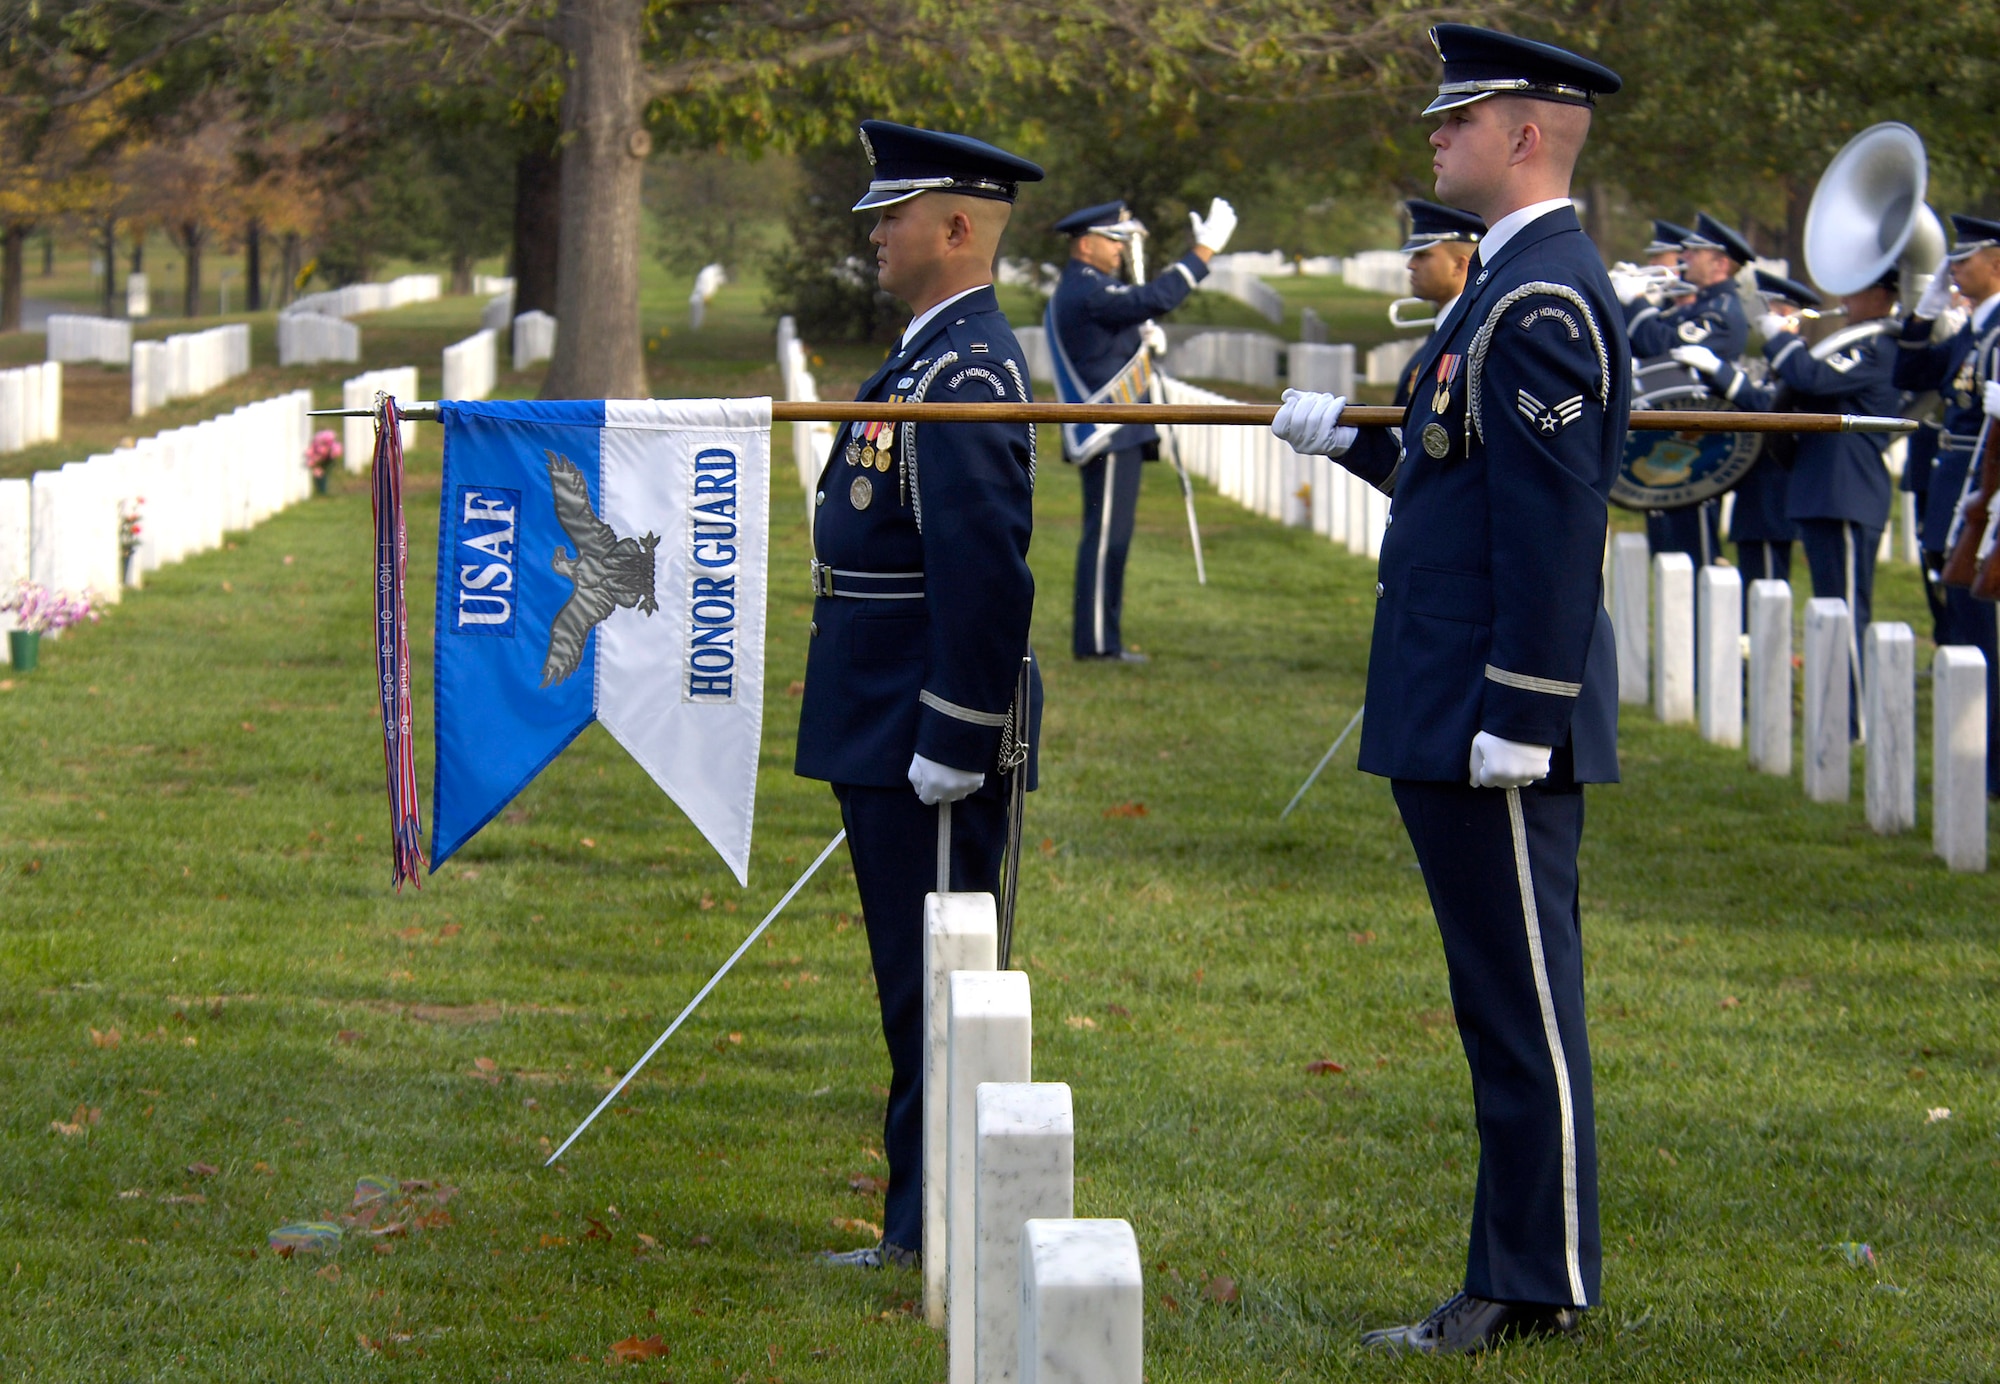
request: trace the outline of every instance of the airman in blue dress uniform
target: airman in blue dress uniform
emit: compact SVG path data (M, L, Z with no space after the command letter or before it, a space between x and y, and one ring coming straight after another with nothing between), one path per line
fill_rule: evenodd
M1893 382L1908 391L1938 391L1943 402L1942 429L1922 514L1921 542L1928 571L1940 572L1948 553L1954 511L1972 466L1980 432L1987 419L2000 420L2000 221L1953 213L1950 217L1956 241L1946 270L1942 267L1901 329ZM1944 588L1945 615L1940 641L1980 647L1987 661L1989 733L1988 792L2000 797L2000 651L1996 651L1995 605L1973 599L1966 589ZM1953 283L1971 306L1958 330L1934 340L1936 321L1949 310Z
M1437 310L1432 330L1434 337L1463 294L1470 259L1486 229L1484 221L1474 214L1421 199L1409 199L1404 203L1412 226L1400 252L1409 256L1412 295L1434 304ZM1402 441L1400 429L1371 429L1362 432L1342 462L1351 469L1362 467L1389 469L1399 454ZM1415 395L1424 352L1420 349L1402 372L1393 401L1397 407L1407 407Z
M1560 48L1448 23L1431 31L1445 64L1432 143L1439 199L1479 213L1488 224L1463 298L1426 347L1400 450L1385 467L1372 449L1351 465L1394 500L1382 550L1360 767L1389 778L1440 925L1459 1029L1472 1075L1480 1158L1464 1287L1421 1322L1370 1333L1365 1339L1392 1349L1439 1353L1482 1349L1507 1336L1570 1332L1599 1295L1600 1253L1591 1069L1584 1015L1577 861L1583 821L1583 784L1616 780L1616 656L1600 580L1610 490L1620 465L1630 409L1630 359L1618 297L1569 200L1570 180L1597 94L1619 90L1617 74ZM1344 398L1297 394L1282 407L1272 429L1297 450L1347 458L1357 431L1339 424Z
M1734 276L1756 256L1744 237L1706 212L1700 212L1695 229L1683 234L1681 275L1697 289L1691 300L1673 306L1656 306L1639 297L1625 306L1627 331L1634 356L1644 363L1663 357L1677 346L1701 345L1732 364L1746 352L1750 329ZM1648 513L1651 552L1686 552L1698 567L1713 563L1720 554L1720 501L1710 500L1697 505Z
M1735 497L1729 528L1745 583L1744 601L1748 601L1748 582L1758 579L1789 580L1792 544L1797 537L1797 527L1786 511L1790 474L1797 460L1797 438L1784 434L1765 434L1757 461L1732 491ZM1809 286L1760 268L1753 273L1768 312L1795 319L1806 309L1818 309L1822 297ZM1743 389L1756 384L1743 370L1735 370L1729 382L1711 381L1725 400L1747 410L1784 409L1785 387L1743 395ZM1675 351L1702 349L1683 346Z
M925 895L940 884L941 826L949 827L949 888L997 893L1007 824L1002 732L1010 726L1032 610L1033 582L1027 563L1036 457L1031 425L958 422L920 425L850 424L839 433L815 490L813 581L816 595L796 759L798 775L830 781L840 806L863 911L892 1068L884 1135L890 1174L881 1245L829 1259L862 1267L912 1263L922 1246L922 1046ZM1030 397L1022 350L997 304L990 273L1019 183L1042 178L1040 167L976 139L869 120L860 127L874 176L855 211L874 210L879 283L917 313L896 347L856 396L863 401L1026 402ZM1028 744L1037 740L1038 681L1030 697ZM1016 770L1033 776L1033 757Z
M1138 358L1142 349L1163 353L1166 338L1152 320L1179 307L1209 273L1208 262L1225 248L1237 220L1232 206L1220 198L1213 200L1207 217L1194 217L1195 245L1146 284L1127 283L1120 273L1127 245L1146 231L1122 201L1082 208L1057 222L1054 229L1071 237L1071 253L1048 309L1049 347L1058 357L1058 389L1065 402L1083 402L1127 372L1136 399L1144 401L1142 376L1151 364ZM1064 460L1078 466L1083 488L1083 524L1077 554L1073 607L1073 653L1077 658L1144 663L1146 656L1125 648L1122 639L1122 601L1124 573L1134 526L1143 462L1158 458L1158 435L1151 425L1084 427L1064 429Z

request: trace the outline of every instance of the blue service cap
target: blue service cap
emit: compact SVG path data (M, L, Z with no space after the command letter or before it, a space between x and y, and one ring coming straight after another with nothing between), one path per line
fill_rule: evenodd
M1653 240L1644 249L1643 254L1656 255L1678 252L1683 249L1688 239L1693 233L1690 229L1662 219L1653 219Z
M1018 183L1042 180L1044 172L1040 166L980 140L964 135L924 130L878 120L866 120L859 126L859 137L874 173L865 196L852 207L856 211L896 204L933 190L1012 203L1018 195Z
M1709 249L1723 252L1739 264L1748 264L1756 258L1755 252L1741 234L1704 211L1698 214L1696 229L1683 240L1683 247L1689 249Z
M1487 228L1482 218L1472 213L1420 199L1409 199L1404 204L1411 217L1411 231L1399 252L1410 255L1435 244L1450 242L1476 244L1485 233Z
M1115 238L1121 239L1129 237L1132 218L1125 202L1113 201L1080 209L1055 222L1053 230L1075 237L1090 233L1110 234Z
M1555 46L1475 26L1443 22L1432 27L1429 34L1445 68L1437 97L1425 109L1426 116L1461 107L1495 95L1507 95L1591 107L1597 95L1616 93L1623 87L1621 77L1602 65Z
M2000 246L2000 221L1953 213L1948 217L1952 223L1956 242L1949 254L1950 261L1956 262L1967 258L1983 249Z
M1804 283L1759 268L1754 270L1754 278L1758 291L1767 299L1783 300L1801 307L1816 308L1823 302L1821 295Z

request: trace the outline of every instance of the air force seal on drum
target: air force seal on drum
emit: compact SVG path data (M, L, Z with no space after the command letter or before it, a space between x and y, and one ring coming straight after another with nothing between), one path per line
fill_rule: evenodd
M1676 509L1698 504L1732 490L1746 475L1761 453L1761 434L1745 433L1628 432L1621 465L1609 498L1624 508L1643 511ZM1717 406L1712 394L1693 374L1673 361L1659 358L1637 369L1634 409L1671 410L1705 410Z

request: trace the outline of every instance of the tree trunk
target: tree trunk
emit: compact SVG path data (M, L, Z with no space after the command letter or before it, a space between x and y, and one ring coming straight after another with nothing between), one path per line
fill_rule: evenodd
M183 223L181 237L185 264L183 317L193 318L200 316L201 263L202 243L205 237L205 230L196 222Z
M538 310L554 314L556 307L560 231L561 157L557 145L560 129L550 128L548 147L534 147L517 159L511 275L515 278L515 312Z
M295 232L287 232L282 243L281 264L277 295L277 302L280 307L291 304L296 293L298 277L302 269L302 249L300 236Z
M1594 180L1587 185L1586 200L1587 233L1607 265L1614 260L1608 249L1612 232L1610 187L1601 180Z
M43 256L41 273L44 278L53 277L55 272L55 244L53 231L45 231L43 238Z
M245 253L246 311L254 313L263 309L262 251L262 231L260 222L253 217L247 224L245 230Z
M564 133L557 299L558 330L555 354L541 393L544 398L641 398L647 395L638 312L642 172L652 144L642 122L645 103L640 49L644 0L559 0L558 17L571 66L563 101Z
M451 254L450 293L456 297L471 294L473 285L473 260L469 251L455 250Z
M31 227L22 223L9 223L0 232L0 333L20 331L22 326L25 246Z
M101 244L105 268L103 298L103 314L106 318L124 315L119 309L116 278L117 253L116 236L116 218L107 216L103 223Z
M135 229L130 259L130 272L135 273L144 272L144 266L145 230L143 226Z
M1787 177L1784 184L1786 224L1783 251L1788 261L1788 277L1805 282L1808 274L1805 262L1805 224L1813 190L1813 186L1795 177Z

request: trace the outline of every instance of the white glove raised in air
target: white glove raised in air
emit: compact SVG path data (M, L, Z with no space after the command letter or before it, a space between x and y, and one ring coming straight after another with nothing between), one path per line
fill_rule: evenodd
M1216 253L1223 251L1237 226L1238 217L1230 203L1221 197L1212 198L1206 219L1191 211L1190 218L1196 245Z
M1148 320L1140 327L1140 340L1143 347L1155 355L1164 355L1169 347L1167 335L1155 321Z
M1764 314L1759 320L1759 331L1765 340L1773 340L1781 334L1794 334L1799 330L1800 318L1774 312Z
M2000 381L1987 381L1982 388L1983 411L1990 417L2000 420Z
M1704 346L1678 346L1670 350L1669 355L1675 361L1705 376L1712 377L1719 374L1724 367L1724 362L1716 353Z
M1929 283L1920 297L1913 311L1913 317L1926 320L1934 320L1940 316L1951 306L1953 286L1948 258L1940 261Z
M1358 438L1358 429L1340 425L1339 420L1347 400L1343 396L1286 389L1283 396L1284 401L1271 426L1273 433L1299 453L1339 457L1352 447Z
M960 770L939 763L918 754L913 756L907 775L921 802L928 806L958 801L976 791L984 784L984 773Z
M1552 747L1525 744L1504 739L1481 730L1473 739L1470 752L1470 784L1474 787L1521 788L1546 777L1551 769Z
M1654 280L1644 275L1633 272L1614 271L1611 276L1614 292L1621 305L1629 306L1643 298L1652 300L1651 290L1655 287Z

